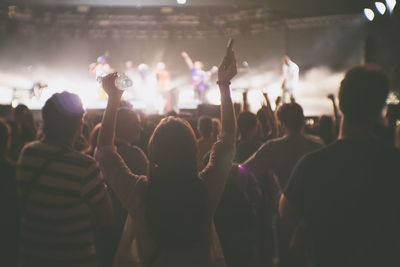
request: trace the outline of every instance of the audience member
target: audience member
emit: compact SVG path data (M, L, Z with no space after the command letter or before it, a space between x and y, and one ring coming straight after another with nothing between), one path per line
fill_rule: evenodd
M297 228L293 241L294 249L303 256L304 261L314 266L337 267L399 266L400 230L398 226L400 222L398 189L400 185L398 166L400 159L400 152L383 144L374 136L374 126L378 120L382 120L382 111L388 94L389 84L385 73L375 65L356 66L349 70L341 83L339 91L339 106L343 114L340 140L318 151L308 154L297 165L280 202L281 218Z
M202 170L204 166L203 163L203 159L206 154L211 150L212 146L216 140L216 139L213 138L212 131L213 130L212 121L211 117L207 116L202 116L198 118L198 123L197 127L200 137L197 141L198 149L198 153L197 157L198 161L198 170Z
M11 131L10 127L6 121L0 119L0 171L1 175L0 184L0 202L2 217L0 224L1 237L0 241L1 253L0 251L1 261L4 266L16 266L17 261L17 250L18 228L19 223L17 202L16 183L16 167L9 156L9 152L11 140Z
M250 172L261 180L266 179L271 179L271 174L277 178L278 184L278 192L275 192L270 181L265 193L268 195L273 195L277 193L273 198L278 198L283 188L285 188L289 177L295 165L302 156L321 147L323 143L319 138L303 133L304 121L304 117L302 107L296 103L289 103L281 105L277 112L277 116L285 134L283 137L270 140L263 144L260 149L243 164L244 169ZM292 231L280 224L279 219L277 223L278 235L278 245L280 261L280 266L289 266L292 264L288 252L289 243Z
M33 142L25 146L20 157L17 177L21 210L21 226L19 240L19 266L99 266L97 256L103 259L103 263L107 264L105 257L108 253L109 249L102 251L100 245L108 245L107 229L111 224L112 213L110 200L100 171L94 159L73 149L74 142L80 134L84 110L78 96L67 92L55 94L47 100L42 110L44 140Z
M122 93L114 85L116 73L106 76L103 80L103 85L109 96L106 110L104 114L98 142L97 157L108 181L130 215L134 218L137 231L136 242L136 253L142 266L224 266L224 259L214 227L213 218L219 199L223 192L225 183L232 165L235 138L236 122L230 94L229 81L237 74L236 63L233 52L229 49L219 69L218 75L221 98L221 107L222 129L221 138L213 145L209 165L199 174L197 170L197 147L194 132L187 122L181 119L169 117L162 120L158 125L150 139L148 147L150 166L147 177L134 174L130 171L113 146L115 124L118 106Z
M239 114L237 122L238 125L239 137L236 148L236 155L234 159L234 163L242 163L258 150L261 144L258 139L257 132L258 134L258 122L257 117L254 113L248 112L243 112Z
M115 133L116 137L114 143L117 149L117 151L131 172L140 175L146 175L148 168L148 159L142 150L133 144L139 140L141 131L140 116L131 108L124 107L119 109L116 118L116 128ZM112 236L112 247L113 249L112 254L114 254L118 246L127 216L127 212L112 189L110 190L110 194L113 206L114 216L113 215Z
M15 124L12 130L12 137L11 142L10 156L13 160L17 160L22 149L25 144L32 141L36 139L36 131L37 131L33 115L27 106L22 104L18 104L20 105L16 106L13 113L14 115Z

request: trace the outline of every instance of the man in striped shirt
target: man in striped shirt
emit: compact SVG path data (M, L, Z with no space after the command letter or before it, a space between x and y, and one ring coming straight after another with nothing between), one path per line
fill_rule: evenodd
M73 143L80 134L82 125L83 108L79 96L66 92L55 94L48 100L42 110L45 138L41 141L37 141L26 145L20 156L17 176L21 215L21 224L18 266L100 266L99 258L95 253L99 254L98 237L106 237L112 221L112 209L106 186L95 160L73 149Z

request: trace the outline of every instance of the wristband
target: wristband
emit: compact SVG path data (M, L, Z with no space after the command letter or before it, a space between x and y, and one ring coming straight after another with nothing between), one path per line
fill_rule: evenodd
M216 83L219 85L226 85L228 86L232 83L230 81L217 81Z

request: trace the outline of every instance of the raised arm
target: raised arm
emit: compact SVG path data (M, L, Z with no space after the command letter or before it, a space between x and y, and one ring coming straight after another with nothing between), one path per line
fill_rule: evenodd
M132 173L115 149L114 141L117 111L119 107L120 102L123 91L119 90L114 84L117 73L112 73L102 79L102 84L104 89L108 95L108 103L102 119L102 125L99 133L96 157L106 180L118 197L123 205L131 215L135 213L137 193L136 191L140 177Z
M267 123L271 130L271 132L270 133L273 138L278 137L278 125L274 111L272 109L269 98L267 93L263 93L263 95L267 105L266 106L264 105L262 106L262 110L266 119L267 119Z
M220 91L221 101L221 117L222 131L222 135L226 134L230 134L235 135L236 131L236 120L233 106L230 93L230 81L237 73L237 65L235 55L232 49L228 49L226 54L221 63L219 67L218 74L218 83Z
M336 104L335 97L333 94L329 94L328 96L327 94L327 98L331 101L334 113L334 118L335 132L336 138L339 132L340 122L340 117L338 109Z
M105 146L113 145L115 136L116 118L118 109L123 91L119 90L114 84L115 80L117 76L117 73L112 73L103 78L102 82L103 88L106 92L108 96L107 106L104 113L98 139L98 148Z
M193 67L193 62L191 58L189 56L187 52L183 51L181 54L189 68L192 69Z

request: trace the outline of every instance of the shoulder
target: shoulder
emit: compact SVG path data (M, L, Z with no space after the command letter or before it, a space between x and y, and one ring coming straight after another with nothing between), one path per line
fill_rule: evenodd
M309 134L304 134L304 138L311 143L313 143L317 146L323 146L324 144L323 140L318 136L313 135Z

